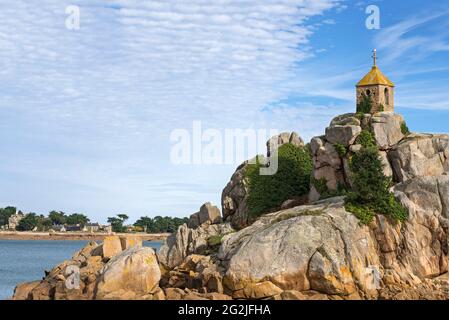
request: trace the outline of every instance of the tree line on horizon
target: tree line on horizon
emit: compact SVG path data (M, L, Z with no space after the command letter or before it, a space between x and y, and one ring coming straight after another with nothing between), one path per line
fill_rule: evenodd
M24 216L19 222L16 228L19 231L30 231L36 229L40 231L48 231L52 226L59 225L80 225L84 226L90 222L90 220L85 214L77 213L67 214L61 211L56 211L54 210L49 212L48 217L42 214L38 214L33 212L25 213L12 206L9 206L4 208L0 208L0 226L8 225L10 217L16 213L21 214Z
M178 228L180 226L188 221L188 218L182 218L165 216L165 217L160 216L156 216L153 218L145 216L138 219L133 225L135 231L151 233L170 233L175 232ZM114 232L126 232L128 229L124 222L130 218L125 214L119 214L114 217L108 217L108 223L110 223Z
M85 214L77 213L67 214L61 211L50 211L48 216L31 212L25 214L12 205L4 208L0 208L0 227L8 225L10 217L16 213L25 215L19 222L16 228L19 231L30 231L36 229L39 231L46 231L50 230L52 226L59 225L77 225L84 226L91 221ZM107 218L107 222L111 225L112 231L117 232L137 231L151 233L170 233L176 231L179 226L187 222L189 218L168 217L156 216L153 218L146 216L140 218L131 226L124 224L130 218L125 214L119 214L115 216Z

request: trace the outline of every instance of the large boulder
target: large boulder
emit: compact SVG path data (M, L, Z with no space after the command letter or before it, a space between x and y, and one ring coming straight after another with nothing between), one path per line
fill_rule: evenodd
M166 240L160 249L157 254L160 262L163 266L169 269L172 269L181 264L188 255L195 254L204 254L210 252L212 249L208 241L211 237L218 236L223 236L234 231L229 223L215 224L208 224L206 223L194 229L190 228L185 224L180 226L175 233L171 234Z
M326 180L326 187L330 190L337 190L339 184L344 184L345 182L343 172L342 170L338 170L331 166L322 166L324 167L317 168L314 170L312 175L315 180L320 180L324 179L325 182Z
M223 260L227 268L225 283L228 289L232 291L239 291L251 284L265 281L269 281L281 289L302 291L315 290L330 294L348 295L357 290L357 283L365 283L365 269L369 263L380 265L376 250L375 241L371 238L368 227L361 227L357 218L344 210L343 203L339 199L336 203L328 202L316 205L302 206L266 215L250 226L234 234L225 237L219 253L219 258Z
M449 135L437 134L439 135L429 134L412 134L398 144L394 146L389 154L390 162L392 163L395 179L400 182L405 181L411 178L421 176L438 176L449 172Z
M348 125L361 126L361 122L359 118L353 113L346 113L348 114L343 114L338 116L331 120L330 127L337 126L344 126Z
M122 251L132 247L142 247L142 238L138 236L127 235L125 236L121 236L119 237L121 244Z
M199 212L197 212L191 215L187 223L187 226L194 229L205 223L214 224L223 222L220 214L220 210L209 202L203 204L200 208Z
M191 214L187 223L188 228L198 228L196 227L200 226L199 217L199 212L194 212L196 213Z
M266 143L267 147L267 157L270 157L273 152L282 145L289 143L290 143L296 146L300 147L304 146L304 142L300 136L295 132L284 132L276 136L271 137Z
M312 139L311 144L312 148L312 152L316 157L315 167L320 168L324 166L330 166L337 169L342 167L342 161L340 156L336 150L334 145L332 143L326 142L317 137Z
M111 236L106 236L104 239L102 246L103 253L102 253L105 258L111 258L123 251L122 250L122 244L120 238L117 236L113 235Z
M402 115L390 112L381 112L373 115L371 119L371 130L375 139L377 144L381 150L386 150L390 148L396 144L404 138L404 134L402 133L401 126L404 122Z
M224 220L231 223L233 227L239 229L244 227L247 225L249 217L247 204L248 192L249 188L248 184L248 180L246 177L246 171L248 167L248 162L244 161L236 170L228 183L222 192L221 200L223 217Z
M221 218L220 211L217 206L213 206L209 201L201 206L199 213L199 221L200 225L209 222L212 224L220 223L221 222Z
M118 299L128 296L123 294L129 292L134 296L143 296L154 293L158 287L161 275L156 255L153 249L146 247L141 248L137 247L131 247L111 259L104 267L98 280L97 288L95 298L98 299Z
M385 176L390 178L393 177L393 172L392 167L388 159L388 155L387 152L383 151L379 151L379 154L380 158L383 168L383 172Z
M416 177L394 187L394 192L409 211L409 219L399 227L383 222L380 240L381 250L385 250L387 259L385 260L389 267L408 271L420 279L434 277L444 273L448 271L448 258L449 249L448 245L449 235L449 176L437 176L433 177ZM398 253L392 256L390 252Z
M39 280L37 281L27 282L19 284L15 287L14 291L13 300L29 300L31 291L39 285L41 281Z
M360 126L354 125L337 125L326 128L326 140L333 144L340 144L344 146L348 146L354 143L356 139L362 130Z
M259 283L251 283L246 286L240 290L234 291L232 297L236 299L252 299L250 300L259 299L263 299L279 295L284 291L269 281L264 281Z

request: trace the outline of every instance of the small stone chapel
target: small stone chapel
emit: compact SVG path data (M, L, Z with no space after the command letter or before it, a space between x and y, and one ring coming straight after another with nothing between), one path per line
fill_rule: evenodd
M362 104L364 99L368 99L371 100L371 108L370 113L374 113L382 111L394 111L394 85L380 70L377 66L377 53L375 48L373 51L373 66L369 72L357 83L356 87L357 105Z

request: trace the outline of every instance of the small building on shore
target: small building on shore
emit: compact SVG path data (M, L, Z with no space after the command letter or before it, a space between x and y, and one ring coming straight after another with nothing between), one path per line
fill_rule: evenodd
M65 232L67 231L64 225L52 225L50 229L51 230L55 232Z
M77 225L67 225L65 228L67 232L78 232L83 231L83 227L79 224L75 224Z
M101 225L100 231L102 231L108 234L112 234L112 225L103 225L102 227Z
M90 232L88 233L98 232L100 229L100 225L97 223L87 223L83 228L83 232Z

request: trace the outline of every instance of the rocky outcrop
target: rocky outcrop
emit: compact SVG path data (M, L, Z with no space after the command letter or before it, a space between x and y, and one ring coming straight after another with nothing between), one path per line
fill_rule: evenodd
M295 132L284 132L280 134L269 139L266 144L267 146L267 157L270 157L273 152L282 145L289 143L299 147L304 146L304 142L300 136Z
M380 157L384 167L384 175L394 178L394 182L402 182L414 177L425 176L437 176L449 173L449 135L439 134L412 134L404 135L402 128L404 120L401 115L390 112L380 112L380 113L360 115L356 114L347 114L339 116L332 120L330 125L326 130L326 135L312 138L310 145L313 157L314 168L312 176L316 180L326 181L326 186L329 191L335 191L340 186L351 186L351 173L349 167L349 158L355 153L361 150L362 146L358 144L357 137L363 129L370 132L379 150ZM317 200L322 192L313 184L309 198L312 202Z
M120 241L122 250L124 250L135 247L141 248L142 246L142 238L140 237L133 236L129 235L131 236L120 237Z
M39 285L41 281L37 280L39 281L28 282L22 283L17 285L14 290L13 300L28 300L30 297L30 292Z
M381 112L373 115L370 120L370 129L372 132L378 146L380 150L387 150L400 141L404 138L401 127L404 122L402 115L390 112Z
M381 112L373 115L369 114L353 114L353 113L341 115L333 119L328 127L324 136L316 137L312 138L310 143L313 160L313 171L312 176L315 181L324 181L327 189L330 193L337 190L340 187L349 187L351 184L351 173L349 167L349 159L355 153L361 150L362 146L357 139L364 129L370 133L378 147L382 162L384 165L384 174L389 177L393 177L393 171L389 155L395 147L404 137L402 130L402 125L404 121L401 115L390 112ZM315 183L311 187L309 198L311 202L318 200L322 192Z
M251 226L225 237L218 256L226 270L224 281L225 286L235 296L248 298L252 297L243 289L268 281L282 290L294 290L300 292L314 291L331 296L374 299L379 297L379 290L390 290L388 286L414 288L421 285L425 279L437 277L448 271L448 222L449 176L419 177L395 186L394 191L403 204L410 211L410 218L404 223L395 223L380 214L369 226L361 225L355 216L345 211L342 198L334 198L312 205L298 207L269 214L262 217ZM373 277L379 275L377 283Z
M334 125L326 128L326 132L325 139L333 144L340 144L346 147L353 144L358 135L361 133L361 127L356 125Z
M224 189L222 193L221 199L223 219L230 222L234 228L242 228L248 224L248 209L247 204L248 190L248 182L245 176L246 171L248 167L248 162L246 161L238 167L232 176L229 182Z
M106 258L110 258L118 254L122 251L122 244L120 238L117 236L106 236L104 240L102 246L102 255Z
M158 257L160 262L165 268L172 269L181 264L188 255L195 254L203 254L210 253L214 248L207 241L212 237L223 236L234 231L229 223L217 224L212 224L206 223L195 229L190 228L185 224L179 227L177 231L169 236L166 240L164 244L160 249L158 253Z
M223 294L222 275L222 271L214 262L210 256L206 256L193 254L189 256L178 266L164 274L160 284L164 288L174 288L196 290L205 293L210 293L214 292Z
M134 246L125 250L111 259L103 268L100 273L97 283L95 295L95 299L121 299L125 295L128 299L138 297L142 299L151 298L154 293L159 290L159 283L161 274L155 253L151 248L145 247L145 248Z
M100 245L94 242L90 243L74 254L72 258L63 262L56 266L50 271L46 273L43 280L18 285L15 290L13 299L44 300L83 300L95 298L99 280L109 261L113 261L114 257L110 257L111 252L108 248L108 243L105 247L104 243ZM113 243L118 255L124 255L130 250L142 250L146 251L149 248L140 248L139 242L129 241L128 245L134 242L135 246L131 246L123 252L119 236L107 240ZM128 271L133 272L135 264ZM115 245L120 243L120 250ZM134 286L130 282L129 286Z
M223 189L221 199L223 218L226 222L230 222L234 229L241 229L245 227L249 224L249 217L247 204L248 190L248 182L245 175L249 162L245 161L235 171L226 187ZM274 150L285 144L290 143L296 146L304 146L304 143L301 137L295 132L285 132L269 139L266 144L267 146L267 157L270 157Z
M369 229L365 227L360 227L358 219L344 210L342 200L338 199L334 204L330 202L314 205L302 206L266 215L250 226L236 233L225 237L219 253L219 258L226 267L225 284L230 291L239 293L248 285L265 281L269 281L282 290L308 291L313 290L328 294L349 295L357 291L357 283L364 283L364 272L367 261L379 265L379 259L376 253L374 240L369 236Z
M217 206L213 206L209 201L201 206L199 211L191 215L187 223L187 226L194 229L205 223L216 224L222 222L220 211Z
M449 135L417 134L412 134L398 144L394 146L388 155L393 167L394 174L396 181L401 182L417 176L438 176L449 172Z
M448 271L449 209L449 176L439 176L435 177L419 177L411 179L394 187L394 192L409 211L409 219L399 226L387 224L382 221L377 233L380 238L381 250L385 251L385 259L384 264L400 273L407 271L420 279L435 277ZM391 252L400 252L400 254L392 255Z

